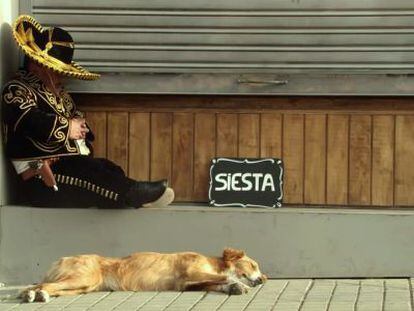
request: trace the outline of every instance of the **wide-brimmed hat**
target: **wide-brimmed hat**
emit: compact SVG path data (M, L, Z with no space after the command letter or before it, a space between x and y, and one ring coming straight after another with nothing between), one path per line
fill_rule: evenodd
M74 50L74 43L72 38L68 32L63 29L56 27L44 29L33 17L26 15L20 15L13 24L13 35L18 44L29 58L35 61L43 66L60 74L84 80L94 80L100 78L99 74L89 72L78 64L72 61Z

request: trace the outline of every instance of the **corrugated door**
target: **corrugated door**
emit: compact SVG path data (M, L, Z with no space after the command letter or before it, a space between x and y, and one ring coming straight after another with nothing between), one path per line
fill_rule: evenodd
M241 93L253 88L252 93L285 92L291 89L308 88L310 94L317 93L317 85L325 81L348 79L358 82L349 89L358 88L361 79L368 79L366 93L375 93L379 85L372 80L387 74L400 75L414 72L414 0L349 0L345 1L299 0L121 0L114 1L106 0L87 1L72 0L21 0L21 12L30 13L44 25L58 25L70 31L76 43L75 59L94 71L122 74L117 76L107 75L113 81L125 80L127 84L120 88L127 92L146 92L142 88L146 87L148 92L164 92L203 93L203 89L193 83L206 81L206 93ZM410 77L404 79L406 93L412 92ZM298 81L305 78L301 83L285 86L285 80ZM384 84L397 83L394 76L389 80L384 80ZM142 77L151 78L151 84L142 83ZM94 86L96 92L110 80L104 80L100 86ZM358 75L354 80L344 75Z

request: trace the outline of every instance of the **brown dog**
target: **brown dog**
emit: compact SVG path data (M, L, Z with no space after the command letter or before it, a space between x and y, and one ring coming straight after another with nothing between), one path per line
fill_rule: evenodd
M107 258L96 255L83 255L71 257L64 257L54 263L41 284L26 289L21 295L24 301L30 302L37 301L47 302L50 296L61 296L87 293L95 291L189 291L193 290L208 291L217 291L229 294L240 294L245 293L252 287L263 283L267 277L261 273L258 264L246 255L244 251L227 248L223 252L222 257L209 257L193 252L187 252L168 254L164 254L148 252L136 253L124 258Z

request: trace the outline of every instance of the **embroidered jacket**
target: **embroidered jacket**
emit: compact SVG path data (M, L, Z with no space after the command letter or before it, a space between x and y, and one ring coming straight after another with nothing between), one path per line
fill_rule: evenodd
M79 149L74 140L69 139L69 119L76 117L82 117L82 113L76 110L75 104L69 94L63 90L59 97L55 96L43 83L37 76L25 71L19 71L17 77L10 81L4 86L2 95L3 105L3 117L4 135L6 142L6 152L9 158L16 160L27 160L79 154Z

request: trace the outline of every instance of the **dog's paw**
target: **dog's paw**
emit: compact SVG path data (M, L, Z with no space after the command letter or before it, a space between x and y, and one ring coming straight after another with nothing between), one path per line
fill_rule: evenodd
M35 301L36 295L35 291L33 290L27 290L27 291L23 293L21 297L22 297L23 302L31 303Z
M239 295L247 293L249 288L240 283L234 283L229 285L228 292L229 295Z
M36 292L36 301L40 302L44 302L46 303L50 301L50 297L47 291L43 290L39 290L41 291Z

